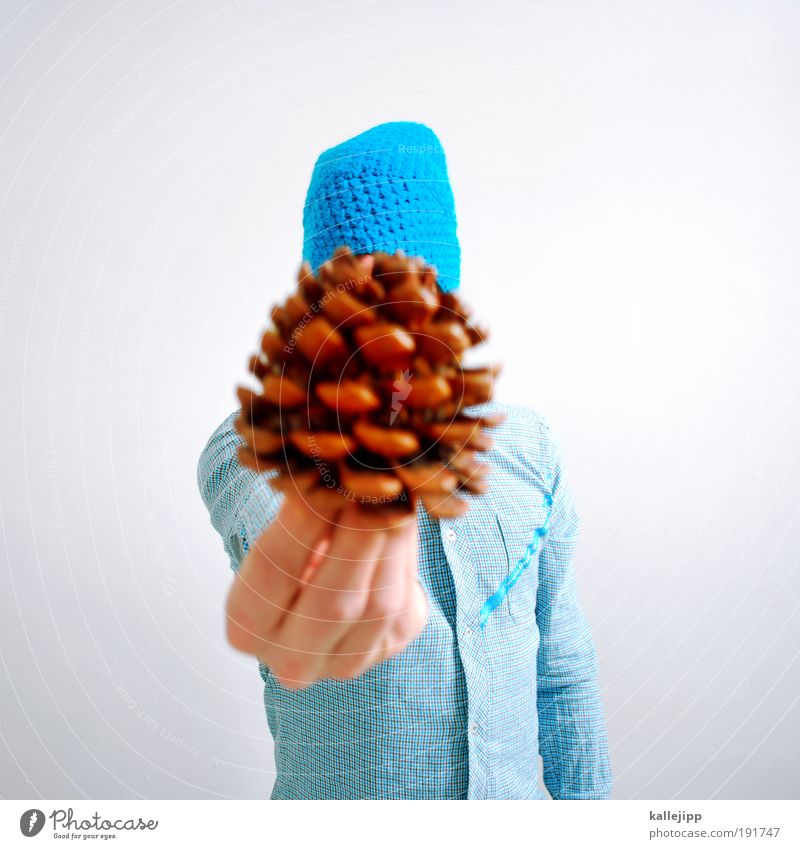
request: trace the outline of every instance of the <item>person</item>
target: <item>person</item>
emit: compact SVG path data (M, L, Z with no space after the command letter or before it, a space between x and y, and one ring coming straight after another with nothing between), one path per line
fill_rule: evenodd
M198 476L202 495L236 574L227 602L227 637L233 646L258 658L277 769L272 799L547 799L538 777L541 754L544 783L552 799L604 799L610 796L612 781L605 722L598 684L597 650L577 594L573 562L580 521L568 482L561 447L546 418L530 408L489 402L506 413L506 422L493 430L494 446L481 456L491 467L489 492L471 496L467 514L434 521L423 509L389 522L355 504L342 505L272 491L268 474L257 474L238 463L234 411L213 433L200 457ZM440 288L448 292L460 284L460 255L453 198L443 148L431 129L415 122L381 124L324 152L316 162L304 209L304 256L315 270L342 244L357 254L402 250L437 267Z

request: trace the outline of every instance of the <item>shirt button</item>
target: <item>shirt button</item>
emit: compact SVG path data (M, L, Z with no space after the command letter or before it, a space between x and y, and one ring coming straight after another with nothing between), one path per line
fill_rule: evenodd
M454 541L456 537L456 535L455 531L451 528L445 532L445 538L449 541Z
M463 631L465 638L469 639L472 637L473 633L472 629L469 627L465 627L464 632Z
M472 722L469 727L469 730L472 735L476 734L478 730L478 723L476 722Z

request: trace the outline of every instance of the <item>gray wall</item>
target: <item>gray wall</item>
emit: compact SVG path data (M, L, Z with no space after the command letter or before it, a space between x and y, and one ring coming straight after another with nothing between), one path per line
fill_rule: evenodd
M196 489L194 465L206 438L229 410L268 307L291 286L300 255L302 200L315 156L323 148L384 119L430 122L447 148L459 212L464 261L463 292L496 330L491 355L507 364L499 394L537 407L561 434L584 528L575 566L600 653L618 798L795 797L799 796L798 427L800 423L799 12L788 2L358 2L333 6L317 2L59 2L29 5L4 1L0 26L0 367L3 385L0 627L2 631L0 793L3 797L265 797L274 777L257 667L224 643L222 605L231 575Z

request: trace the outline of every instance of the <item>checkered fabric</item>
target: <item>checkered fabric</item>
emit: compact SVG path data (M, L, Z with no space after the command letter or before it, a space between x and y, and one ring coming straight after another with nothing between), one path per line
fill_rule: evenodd
M429 799L547 799L538 781L538 755L543 756L545 787L555 799L601 799L609 797L612 781L603 711L599 692L596 649L577 595L572 561L580 523L565 474L560 447L546 420L532 410L493 403L471 410L503 409L509 419L494 431L495 446L481 458L492 465L489 492L472 498L469 513L456 519L434 521L419 507L419 575L431 602L427 626L405 651L350 681L323 680L302 691L285 690L261 663L267 721L274 739L277 774L272 799ZM267 478L239 465L235 453L241 438L233 431L234 412L215 431L202 453L198 471L200 490L235 571L251 543L274 517L280 503ZM481 628L481 609L505 582L508 588ZM529 562L523 570L517 566L525 556Z

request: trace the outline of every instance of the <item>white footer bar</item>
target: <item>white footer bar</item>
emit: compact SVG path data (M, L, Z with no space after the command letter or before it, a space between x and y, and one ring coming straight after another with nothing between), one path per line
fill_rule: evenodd
M800 803L796 801L646 801L530 802L316 802L137 800L19 800L0 802L0 846L72 845L159 847L202 847L213 845L234 849L269 846L302 849L309 846L384 849L429 849L440 845L444 849L461 840L467 848L508 849L512 847L569 847L637 849L648 846L800 847Z

